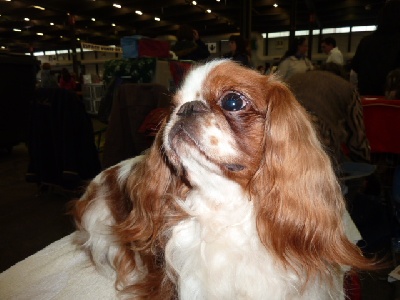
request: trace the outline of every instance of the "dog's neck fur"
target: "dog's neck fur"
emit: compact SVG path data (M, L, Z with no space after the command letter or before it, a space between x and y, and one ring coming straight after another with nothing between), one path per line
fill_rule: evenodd
M172 229L171 237L167 244L165 256L170 277L175 277L178 293L180 299L338 299L345 298L342 294L342 282L335 282L337 294L329 295L332 290L329 286L321 286L317 280L308 284L315 286L301 296L300 290L304 281L291 271L282 269L268 250L261 243L257 233L253 208L253 204L243 193L236 183L225 179L221 193L210 195L209 190L193 190L184 201L177 199L192 218L181 222Z

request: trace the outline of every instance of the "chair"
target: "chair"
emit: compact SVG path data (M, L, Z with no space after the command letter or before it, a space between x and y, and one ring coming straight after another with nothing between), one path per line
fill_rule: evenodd
M159 84L148 83L138 84L128 83L119 86L115 97L114 98L106 134L102 160L102 167L106 168L118 163L123 160L139 155L152 144L154 137L140 132L140 128L146 117L153 109L169 107L171 98L170 94L166 87Z
M377 97L373 96L364 96L362 100L364 115L364 120L367 137L370 143L371 149L371 159L377 166L377 172L380 178L384 194L384 197L388 199L395 219L394 226L397 228L392 228L395 232L391 233L396 236L400 236L400 205L399 194L400 178L399 174L400 162L400 141L399 137L400 129L400 100L388 100L381 96Z
M400 100L385 100L377 96L376 100L366 100L375 98L363 97L362 101L364 117L364 121L367 137L370 143L372 153L387 153L400 154L400 140L398 137L400 130Z

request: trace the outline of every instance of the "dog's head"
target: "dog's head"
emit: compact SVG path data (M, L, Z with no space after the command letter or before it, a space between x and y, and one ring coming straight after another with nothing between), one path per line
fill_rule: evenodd
M263 244L285 265L301 273L312 274L325 272L327 266L352 265L360 267L365 266L365 262L357 248L346 238L341 220L344 209L344 203L339 185L332 168L330 160L324 151L306 112L287 87L273 76L267 77L230 61L215 61L192 70L174 99L174 109L163 131L163 146L170 162L188 181L192 187L207 189L214 188L211 181L219 175L237 183L253 202L258 234Z

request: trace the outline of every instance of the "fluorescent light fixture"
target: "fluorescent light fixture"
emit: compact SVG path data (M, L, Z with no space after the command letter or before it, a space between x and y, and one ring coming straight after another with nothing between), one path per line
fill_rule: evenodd
M275 3L273 5L275 8L279 6L277 5L279 4Z
M197 5L197 2L196 1L192 1L193 6L194 5Z
M354 32L358 32L371 31L375 31L377 27L374 25L370 25L372 26L355 26L351 28L351 31Z
M299 31L295 31L295 36L306 36L310 33L309 32L308 30L297 30Z
M113 7L120 8L121 8L121 5L119 4L114 3L113 6Z
M143 13L141 11L137 10L134 12L139 15L142 15Z
M220 0L215 0L218 2L220 2Z
M211 13L211 9L207 9L206 11L207 13Z
M33 7L40 10L45 10L45 8L40 6L34 5Z
M13 31L20 32L23 30L15 28L14 27Z
M262 33L262 36L264 39L267 38L267 33Z
M54 26L54 23L52 22L49 23L51 24L49 25Z
M91 18L92 21L96 21L96 19L95 18Z
M268 33L268 38L274 38L285 37L289 36L290 31L289 33L289 31L284 31L282 32Z
M40 36L43 36L44 34L40 32L35 33Z
M25 21L30 21L30 19L28 18L24 18Z
M117 25L114 23L112 23L111 26L115 27Z
M155 22L156 21L160 21L160 18L158 17L154 17Z

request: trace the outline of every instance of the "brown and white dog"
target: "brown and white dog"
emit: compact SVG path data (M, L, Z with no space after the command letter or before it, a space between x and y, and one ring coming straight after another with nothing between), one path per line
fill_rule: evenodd
M116 287L125 298L139 299L341 299L345 297L343 289L343 265L367 270L373 266L346 237L342 219L345 207L340 188L331 166L329 158L324 152L306 113L286 86L272 76L267 77L230 61L217 60L198 67L190 72L173 100L173 111L159 133L153 145L146 154L123 162L104 171L93 180L80 200L76 202L74 214L80 232L78 243L89 251L94 263L99 267L116 273Z

